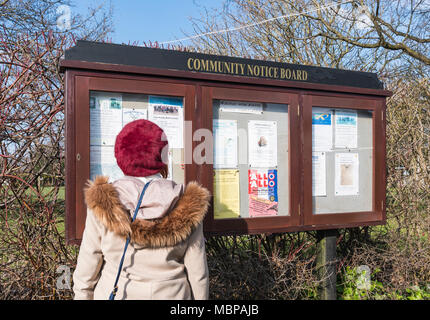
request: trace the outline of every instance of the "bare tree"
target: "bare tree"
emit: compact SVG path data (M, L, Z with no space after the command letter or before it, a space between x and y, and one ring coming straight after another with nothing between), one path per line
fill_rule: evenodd
M65 246L64 239L64 150L64 88L63 76L59 72L59 63L65 50L74 44L76 38L99 40L105 39L111 28L109 8L97 8L90 10L87 17L71 16L66 28L59 28L57 8L61 5L69 5L68 1L40 0L4 0L0 4L0 198L0 298L57 298L71 293L56 291L56 269L61 263L73 267L76 257L76 250Z
M422 0L399 0L395 1L367 0L348 1L345 5L332 6L322 9L326 3L320 1L312 0L310 5L318 9L312 14L304 13L304 17L317 22L319 31L318 36L339 40L359 48L374 49L380 48L405 54L425 64L430 66L430 30L429 26L430 16L430 2ZM339 22L332 24L333 19ZM298 6L297 10L305 10Z
M430 141L429 48L430 37L429 30L430 1L412 0L381 0L367 1L363 0L330 2L323 0L228 0L221 11L204 10L200 19L193 19L195 35L189 35L196 50L217 54L267 59L290 63L295 63L378 72L385 82L388 89L395 93L387 101L387 221L386 226L347 229L339 230L338 251L340 275L338 283L340 290L344 289L345 298L353 292L364 299L405 299L417 292L428 292L426 285L430 279L429 238L430 223L429 214L430 201L429 176L430 161L429 146ZM374 273L371 280L380 282L373 291L360 292L348 276L349 269L363 264L368 265ZM214 285L220 297L226 292L236 278L226 279L223 275L230 270L221 259L210 257L211 275L219 281ZM292 277L301 281L294 282L294 288L312 288L316 282L312 277L312 249L303 253L308 259L294 261L292 265L303 266L302 261L307 267ZM251 288L263 288L269 280L265 279L260 283L261 276L249 276L250 270L243 271L239 268L234 271L247 284L238 286L238 292L230 293L240 296L253 297L245 290ZM291 239L280 247L312 242L312 232L305 235L291 233ZM222 248L230 251L231 256L244 254L235 244L235 238L230 238ZM305 290L279 290L277 298L307 294ZM292 275L284 268L277 281L289 281L287 275ZM282 260L284 255L276 253L268 261ZM262 248L268 245L268 239L259 238ZM269 264L264 274L270 274L275 269ZM274 242L280 241L284 235L274 236ZM216 247L211 238L209 252ZM242 246L250 251L254 252L255 248Z
M299 0L233 0L227 1L222 12L216 12L206 9L200 19L193 19L195 34L207 34L193 39L193 44L197 49L214 53L270 59L284 62L295 63L382 72L395 71L402 73L407 69L429 65L429 40L430 5L427 1L386 0L370 1L360 0L351 1Z

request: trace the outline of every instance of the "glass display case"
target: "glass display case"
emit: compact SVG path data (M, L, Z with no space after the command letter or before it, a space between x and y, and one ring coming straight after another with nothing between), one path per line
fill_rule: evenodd
M77 46L67 51L60 67L65 74L66 122L66 236L68 243L79 243L84 229L86 210L83 191L88 180L98 175L108 175L112 182L123 174L116 164L113 149L116 135L128 123L136 119L147 119L156 123L165 131L169 146L164 158L169 170L169 179L186 184L195 180L212 193L211 203L204 222L204 231L207 235L287 232L344 228L385 223L385 99L392 93L385 90L375 74L264 61L149 48L87 42L78 42ZM282 74L292 74L289 78L280 78Z

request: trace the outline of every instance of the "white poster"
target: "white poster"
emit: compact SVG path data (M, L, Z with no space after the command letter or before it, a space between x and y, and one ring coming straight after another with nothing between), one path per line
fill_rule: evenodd
M214 162L213 167L218 169L221 168L237 168L238 164L237 143L237 120L214 119L213 122L214 151Z
M326 196L326 156L325 152L313 152L312 155L312 196Z
M259 168L276 167L277 165L277 121L264 121L250 120L248 123L248 155L249 153L248 162L251 167Z
M357 148L357 111L335 111L335 148Z
M118 167L114 153L114 146L90 146L90 178L93 179L98 175L104 175L109 176L110 181L113 181L122 177L124 172Z
M147 119L147 109L127 108L124 107L123 110L123 127L129 123L133 121L143 119Z
M100 145L113 146L117 135L122 128L122 99L121 95L108 94L104 96L92 97L90 99L90 145Z
M332 150L333 130L333 114L331 110L327 109L317 108L313 108L312 117L312 146L313 150L318 151L327 151Z
M149 96L148 120L149 120L157 124L165 133L167 137L169 148L183 148L183 99L181 98L153 96Z
M234 101L229 101L221 100L220 103L220 111L225 112L241 113L258 114L262 114L263 112L263 104L261 103L250 102Z
M359 158L358 153L336 153L335 156L335 196L354 195L359 195Z

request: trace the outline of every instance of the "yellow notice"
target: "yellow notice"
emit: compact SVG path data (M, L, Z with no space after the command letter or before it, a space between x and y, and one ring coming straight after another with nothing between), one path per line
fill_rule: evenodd
M240 204L239 181L239 170L231 170L222 169L218 170L214 170L214 218L217 219L231 218L235 218L239 217L240 213Z

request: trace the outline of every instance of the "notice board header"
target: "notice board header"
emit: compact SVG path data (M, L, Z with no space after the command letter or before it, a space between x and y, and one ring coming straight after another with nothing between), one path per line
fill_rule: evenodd
M79 40L76 45L65 52L65 60L81 61L108 64L151 68L169 70L173 70L242 77L311 83L320 84L346 86L370 89L383 89L383 83L378 79L376 74L372 73L310 66L240 58L171 50L105 43Z

